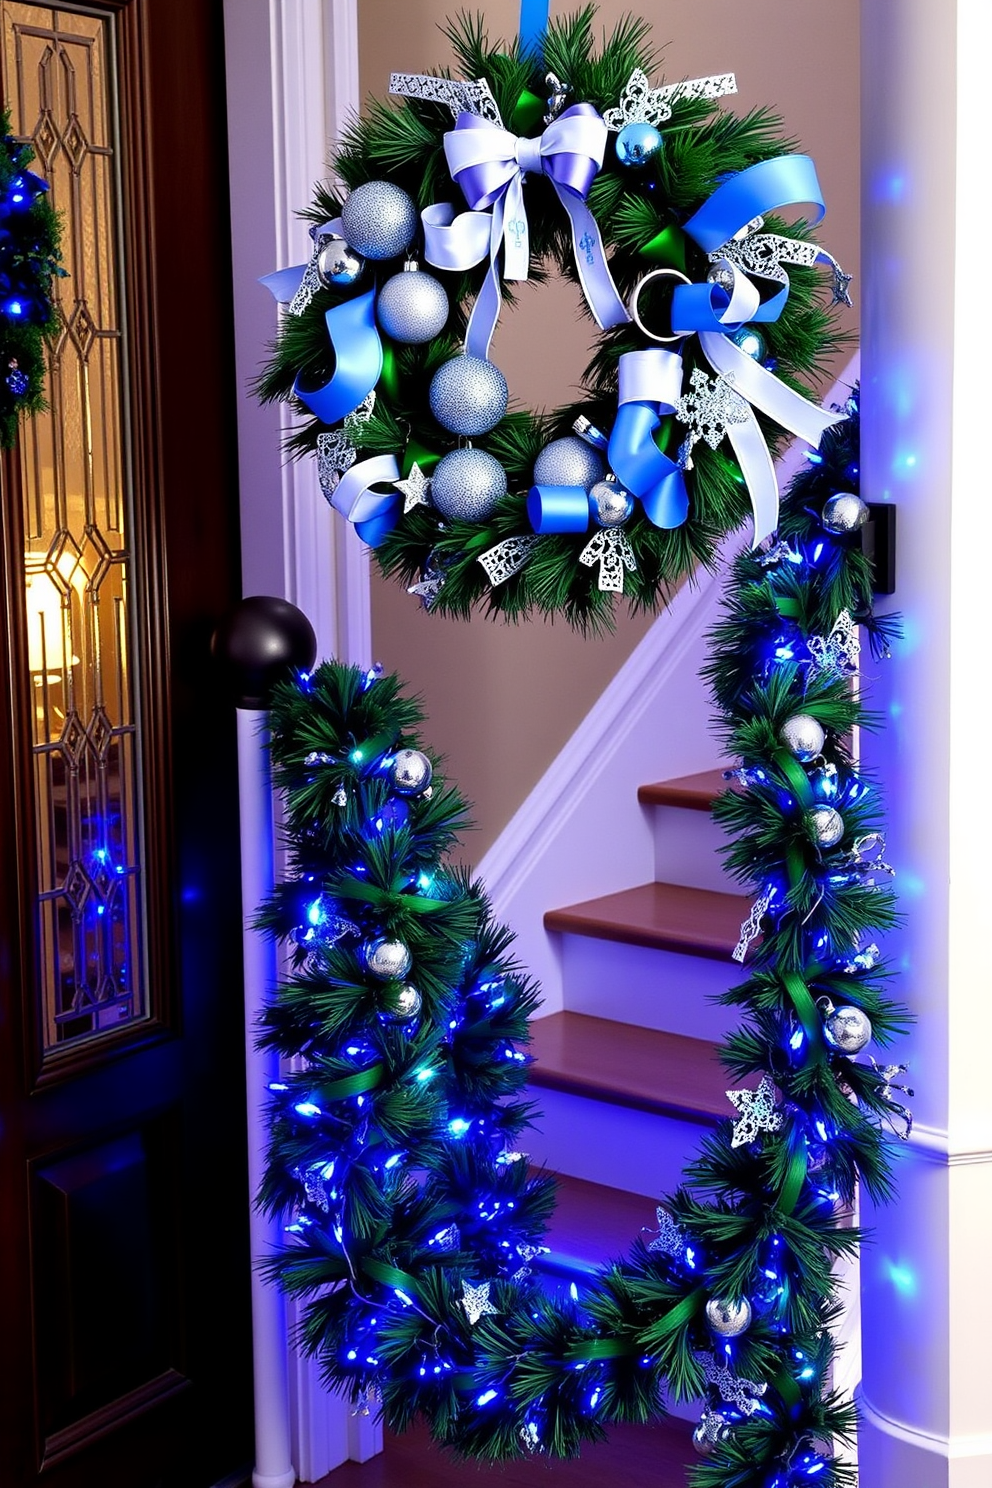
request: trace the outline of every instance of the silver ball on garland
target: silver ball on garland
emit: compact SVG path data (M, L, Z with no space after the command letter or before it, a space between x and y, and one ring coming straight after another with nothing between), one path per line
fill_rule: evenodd
M508 400L508 386L502 373L489 360L464 354L445 362L434 375L429 388L429 400L432 413L442 427L453 433L469 437L486 433L496 425L506 412Z
M443 457L436 466L431 479L431 504L444 516L452 520L484 522L507 493L507 477L503 468L495 458L482 450L467 448L452 451Z
M860 1009L849 1004L834 1009L824 1020L824 1034L827 1042L841 1053L852 1055L859 1053L872 1040L872 1027L869 1017Z
M533 473L533 484L538 485L572 487L581 487L587 491L604 477L605 465L599 452L585 440L575 435L570 435L552 441L541 450L535 461Z
M380 1022L389 1025L409 1023L419 1015L422 1007L422 996L419 990L410 982L386 988L382 994L379 1012Z
M410 796L420 794L430 785L432 777L432 763L425 754L418 750L408 748L396 751L390 770L391 787L401 796Z
M817 719L807 714L797 714L787 719L779 731L779 739L792 754L802 763L808 763L820 755L825 741L825 731Z
M341 214L342 229L347 242L356 252L374 260L383 260L398 256L408 248L417 231L417 210L412 198L398 186L387 181L372 180L354 189L345 201Z
M637 121L626 125L619 131L616 142L616 153L619 164L627 169L642 169L657 155L663 144L663 137L658 129L646 121Z
M394 980L401 981L408 973L412 964L412 958L409 948L401 941L380 937L366 945L363 952L366 967L373 975L382 980Z
M345 288L357 282L364 270L365 262L342 238L332 238L320 251L317 261L317 276L324 287Z
M421 344L436 337L447 323L449 312L448 296L440 282L431 275L421 271L415 262L408 262L402 272L388 279L379 292L376 304L376 315L380 326L393 340L407 344Z
M735 278L733 270L728 263L719 263L712 266L707 274L707 282L717 285L726 291L728 295L733 293Z
M867 505L854 493L840 492L828 499L823 508L821 521L825 530L835 535L846 535L859 531L867 521L869 513Z
M705 1457L711 1456L718 1445L728 1441L732 1435L732 1427L720 1413L715 1411L706 1413L694 1430L692 1437L693 1446L699 1455Z
M845 832L844 819L836 809L827 805L819 805L807 811L805 818L814 840L819 847L830 848L839 843Z
M723 1337L732 1338L746 1331L752 1320L752 1309L749 1300L743 1297L738 1299L718 1298L710 1298L706 1305L705 1312L707 1322L713 1331Z
M729 338L745 355L757 362L761 362L765 357L767 350L767 345L763 334L753 326L743 326Z
M632 495L615 480L603 480L594 485L589 493L592 517L600 528L611 528L618 527L628 520L633 513L635 504Z

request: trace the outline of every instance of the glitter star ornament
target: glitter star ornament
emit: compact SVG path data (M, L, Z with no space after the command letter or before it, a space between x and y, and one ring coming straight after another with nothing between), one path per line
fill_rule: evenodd
M707 1382L717 1389L723 1401L734 1406L746 1416L753 1414L758 1408L760 1398L766 1393L767 1384L736 1375L731 1369L710 1355L698 1353L694 1356L702 1368Z
M721 374L711 380L701 368L695 368L692 373L690 390L681 396L676 407L675 417L688 431L679 452L679 464L685 469L693 469L691 450L701 438L714 450L718 446L730 426L745 422L748 417L748 404L733 388L728 378Z
M666 1254L677 1260L684 1255L686 1248L686 1238L683 1231L666 1209L659 1206L656 1211L659 1228L659 1235L649 1243L647 1250Z
M429 506L430 479L425 476L418 463L414 462L409 475L406 479L395 481L394 485L404 496L403 514L406 515L418 505Z
M732 1143L733 1148L753 1143L762 1132L776 1132L782 1128L784 1118L776 1104L774 1083L767 1074L762 1076L758 1089L754 1091L746 1089L726 1091L727 1096L740 1114L734 1125Z
M464 1280L462 1282L463 1296L459 1301L466 1313L469 1323L473 1326L478 1323L484 1315L497 1315L497 1308L491 1303L489 1295L491 1286L491 1282L483 1282L477 1287Z

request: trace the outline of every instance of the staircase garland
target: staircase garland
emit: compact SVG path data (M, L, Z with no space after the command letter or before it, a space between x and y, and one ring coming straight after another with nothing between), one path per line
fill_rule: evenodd
M512 958L512 933L493 921L483 888L443 860L467 818L464 803L420 744L420 710L392 677L331 663L278 688L271 714L273 761L285 802L292 875L278 887L260 920L291 947L291 969L265 1014L263 1038L292 1071L272 1086L271 1143L262 1203L286 1216L286 1246L269 1270L303 1305L299 1344L320 1358L325 1379L398 1430L423 1416L437 1441L469 1456L499 1460L537 1451L568 1457L613 1424L661 1417L663 1393L704 1400L693 1488L785 1488L853 1483L853 1472L832 1450L854 1432L854 1408L827 1385L839 1302L833 1269L862 1239L847 1219L860 1182L877 1201L893 1193L887 1142L910 1125L895 1067L854 1059L870 1038L882 1049L907 1025L906 1011L884 993L886 967L870 936L891 928L896 914L883 857L877 787L851 761L851 732L875 723L851 685L860 628L877 654L886 650L893 622L872 612L871 567L858 540L857 413L855 400L788 493L776 541L737 559L706 669L737 778L715 809L730 834L728 866L757 896L737 954L760 932L744 981L725 996L745 1020L721 1049L737 1109L704 1143L679 1189L658 1208L656 1231L580 1288L550 1292L535 1269L554 1196L554 1178L531 1170L517 1143L533 1112L521 1096L536 989Z

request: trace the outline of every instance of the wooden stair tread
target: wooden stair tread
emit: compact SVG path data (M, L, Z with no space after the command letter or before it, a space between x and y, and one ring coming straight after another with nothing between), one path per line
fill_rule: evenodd
M716 798L727 790L729 782L725 779L721 768L658 782L641 785L638 789L638 800L642 805L659 806L672 806L709 812Z
M541 1260L541 1268L568 1273L588 1273L610 1260L627 1255L636 1236L654 1224L657 1199L602 1185L567 1175L558 1175L557 1203L544 1243L550 1247L550 1254Z
M748 896L654 882L548 912L543 916L546 929L722 960L730 958L739 938L741 925L752 907Z
M707 1041L582 1014L562 1012L532 1021L530 1051L535 1061L528 1072L531 1084L645 1111L707 1124L734 1113L725 1093L730 1080L717 1059L717 1046Z
M646 1426L618 1425L610 1428L608 1442L583 1447L581 1458L574 1461L549 1460L542 1454L498 1466L461 1460L431 1443L427 1427L419 1423L401 1436L386 1432L384 1452L363 1464L345 1463L313 1488L464 1488L467 1483L499 1484L499 1488L547 1488L553 1480L554 1488L600 1488L603 1483L620 1476L626 1488L685 1488L689 1464L698 1461L691 1445L691 1424L672 1418Z

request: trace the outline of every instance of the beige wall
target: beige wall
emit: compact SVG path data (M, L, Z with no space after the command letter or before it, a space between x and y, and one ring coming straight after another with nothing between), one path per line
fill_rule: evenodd
M449 769L474 804L478 829L466 842L466 860L478 861L649 626L648 617L622 618L613 637L584 641L560 622L507 626L478 619L469 624L428 616L396 585L373 580L374 657L402 676L427 702L429 739L448 757ZM859 111L858 0L707 0L646 6L659 47L664 43L666 80L733 70L740 90L732 105L740 111L760 105L775 107L802 148L815 158L829 210L820 238L849 272L858 273ZM587 328L575 315L575 291L561 283L523 289L515 314L506 314L494 344L493 357L508 377L512 393L523 405L551 407L567 399L588 357ZM461 6L454 0L359 0L361 93L386 95L390 70L428 71L453 61L438 26ZM519 14L517 0L492 0L483 7L491 37L514 35ZM599 17L607 26L636 7L627 0L602 0ZM845 328L857 333L857 277L854 310L846 312ZM552 16L575 7L552 3Z

